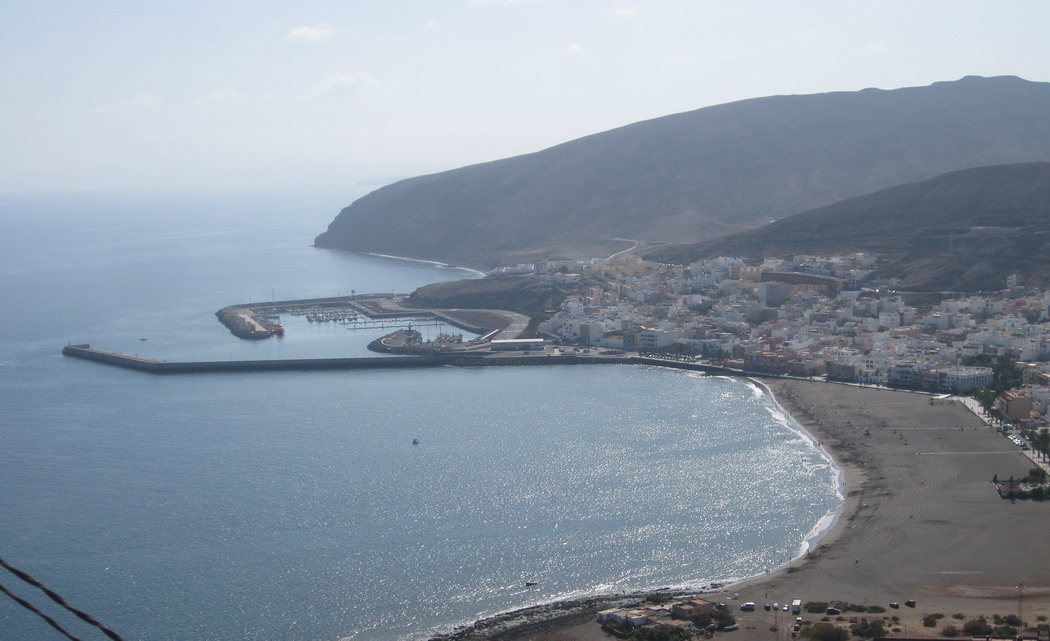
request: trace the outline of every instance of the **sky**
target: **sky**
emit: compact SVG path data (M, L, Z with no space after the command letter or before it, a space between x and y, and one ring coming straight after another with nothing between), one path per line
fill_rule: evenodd
M1014 75L1035 81L1050 81L1050 2L1039 0L774 1L770 0L360 0L235 1L4 0L0 24L0 193L111 190L214 190L299 189L335 192L535 151L579 137L655 117L753 97L926 85L969 75Z

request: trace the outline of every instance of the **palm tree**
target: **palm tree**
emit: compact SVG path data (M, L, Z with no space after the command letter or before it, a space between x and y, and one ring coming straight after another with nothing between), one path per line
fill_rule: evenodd
M1044 461L1050 454L1050 430L1044 427L1037 432L1034 439L1036 448L1043 455Z

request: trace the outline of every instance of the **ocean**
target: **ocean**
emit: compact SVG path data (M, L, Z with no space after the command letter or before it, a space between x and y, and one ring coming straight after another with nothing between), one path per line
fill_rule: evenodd
M309 641L418 639L501 612L560 599L668 587L695 587L757 575L804 552L808 542L830 525L841 505L840 474L814 441L755 385L735 380L651 367L598 366L217 374L158 377L63 357L59 350L68 342L169 360L366 356L365 344L387 330L349 331L340 325L285 318L286 337L253 342L235 339L213 316L222 306L250 301L411 290L423 284L477 275L441 265L314 249L310 243L350 196L143 194L0 195L0 317L4 338L0 345L0 557L30 573L127 639ZM8 599L0 599L0 639L61 638L41 620ZM53 606L44 595L8 574L2 585L39 605L84 639L102 636Z

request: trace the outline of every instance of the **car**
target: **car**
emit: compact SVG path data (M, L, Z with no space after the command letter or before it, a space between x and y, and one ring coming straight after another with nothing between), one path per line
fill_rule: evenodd
M740 608L741 611L754 611L756 606L755 602L746 602L741 605Z
M799 616L800 617L796 617L795 622L796 624L801 625L803 622L803 618Z
M891 602L890 604L889 602L889 607L895 609L899 609L900 605L898 602Z
M916 607L916 601L914 600L908 600L904 602L905 607L914 608Z
M788 612L790 608L790 606L786 604L783 606L782 607L782 611L784 612Z
M826 615L840 615L841 611L837 608L833 607L828 607L825 612Z
M771 605L767 603L763 605L765 611L770 611L771 609Z

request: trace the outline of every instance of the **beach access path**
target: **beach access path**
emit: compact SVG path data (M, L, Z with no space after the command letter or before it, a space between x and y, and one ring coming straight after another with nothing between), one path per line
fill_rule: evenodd
M844 471L847 495L841 518L810 554L778 570L702 596L709 600L728 603L742 627L731 635L738 639L790 640L789 613L779 613L779 631L770 631L775 615L762 609L762 603L836 600L887 607L885 615L901 617L894 636L937 637L941 625L962 623L950 618L955 612L970 616L1018 613L1018 581L1024 581L1023 618L1031 625L1050 612L1050 503L1001 500L992 485L992 478L1023 477L1033 465L1024 454L990 428L961 403L924 394L865 387L782 379L763 379L781 405L832 454ZM518 635L508 631L501 638L588 641L606 638L592 618ZM939 612L945 615L936 629L921 626L922 615ZM760 604L755 613L736 612L745 600ZM915 608L888 609L889 602L918 601ZM803 614L810 622L821 615Z

